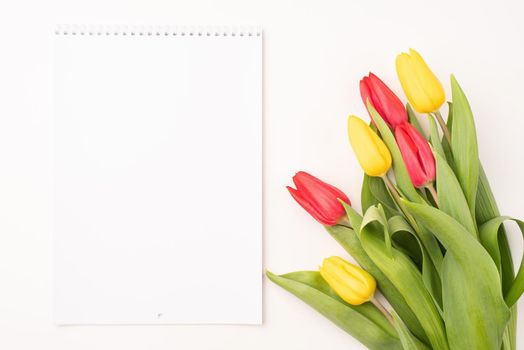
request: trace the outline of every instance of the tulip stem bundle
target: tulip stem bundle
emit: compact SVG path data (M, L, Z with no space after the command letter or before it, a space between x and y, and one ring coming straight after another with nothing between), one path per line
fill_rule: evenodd
M384 175L381 177L385 184L389 192L393 198L397 206L402 212L406 218L410 223L415 231L418 232L419 228L414 219L406 210L403 205L403 203L400 195L398 191L395 186L388 177L387 175Z
M388 177L387 175L382 175L381 178L391 194L395 200L395 201L400 207L401 199L401 198L397 190L394 185Z
M413 230L419 238L422 235L420 226L419 226L414 218L405 207L398 191L395 186L388 177L386 174L381 177L384 182L389 192L392 196L396 204L397 208L401 211L405 218L411 226ZM438 196L435 200L438 207ZM432 184L430 183L428 186ZM435 194L436 197L436 191Z
M473 116L468 100L455 78L451 76L451 102L447 123L439 110L446 100L443 86L416 50L397 56L396 68L403 90L409 102L406 106L385 83L372 73L360 80L360 94L371 119L371 124L355 116L348 117L348 136L355 155L364 173L361 196L361 213L354 209L350 200L341 190L303 171L292 177L296 188L288 187L289 193L347 252L356 263L351 263L340 257L332 256L324 260L318 271L301 271L280 275L266 272L269 279L299 298L372 350L516 350L517 316L517 302L524 291L524 264L515 277L504 221L515 221L524 236L524 221L501 215L478 156L478 145ZM413 109L421 115L431 115L429 140L424 136ZM377 289L392 308L388 310L375 297ZM443 131L441 138L435 118Z

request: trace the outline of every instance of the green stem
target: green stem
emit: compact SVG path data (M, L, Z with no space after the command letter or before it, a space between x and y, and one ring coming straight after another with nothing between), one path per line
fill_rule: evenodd
M400 196L397 190L391 181L387 176L386 174L381 177L383 180L385 184L394 198L395 201L399 207L400 208L401 208Z
M427 185L426 186L427 190L428 189L432 196L434 200L437 207L439 207L439 200L437 192L434 186L433 182L432 182Z
M377 307L377 308L385 317L392 325L394 325L394 321L391 314L390 313L376 298L374 295L370 300L371 303Z
M451 136L446 124L441 113L440 114L440 110L438 110L433 113L435 116L443 132L444 136L448 142L448 143L451 147Z
M387 187L394 198L395 202L396 202L398 207L407 219L413 228L418 234L419 230L419 229L417 224L413 217L406 211L402 203L400 195L395 187L391 181L387 176L388 175L383 175L382 178Z

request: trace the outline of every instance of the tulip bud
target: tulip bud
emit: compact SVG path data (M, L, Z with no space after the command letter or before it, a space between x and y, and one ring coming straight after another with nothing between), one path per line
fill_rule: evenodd
M415 187L422 187L429 183L434 181L436 174L435 158L430 148L428 143L421 134L417 131L415 127L408 123L404 123L396 128L395 133L396 140L407 168L410 177L412 182Z
M440 108L445 101L445 93L442 85L430 69L417 51L410 49L410 54L402 53L397 56L396 63L397 73L403 89L409 101L416 111L420 113L428 113L436 111Z
M326 183L315 177L305 172L299 171L293 178L296 189L286 186L292 196L311 216L324 225L331 226L335 225L340 219L346 215L345 209L340 202L339 199L348 204L351 204L347 196L341 191L335 187Z
M319 272L323 278L329 285L343 300L352 305L360 305L372 299L376 289L376 282L373 276L361 268L348 262L337 256L333 256L324 260Z
M400 100L377 76L370 72L369 76L363 78L360 82L360 90L362 99L367 109L367 102L368 100L379 114L390 127L394 129L398 125L408 121L408 119L406 110L403 103ZM368 112L374 124L375 123L369 111Z
M350 142L360 164L365 173L370 176L381 176L385 175L391 166L392 160L391 155L388 148L376 133L362 120L354 116L350 116L348 119L348 133Z

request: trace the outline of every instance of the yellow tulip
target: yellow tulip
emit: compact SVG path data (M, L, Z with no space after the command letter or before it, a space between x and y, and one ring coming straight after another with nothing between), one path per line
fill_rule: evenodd
M376 288L376 282L372 275L361 268L348 262L337 256L333 256L324 260L319 272L323 278L329 285L343 300L352 305L359 305L371 300L373 298Z
M436 111L440 108L445 101L445 93L441 83L429 68L426 63L417 51L410 49L409 54L402 53L396 57L396 65L397 73L403 89L409 101L416 111L420 113L428 113Z
M365 173L370 176L381 176L385 175L391 166L392 160L391 155L387 147L377 134L362 120L354 116L350 116L348 119L348 133L350 142L360 164Z

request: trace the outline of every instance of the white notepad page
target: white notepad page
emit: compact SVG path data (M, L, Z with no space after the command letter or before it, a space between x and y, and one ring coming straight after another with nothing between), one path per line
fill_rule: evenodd
M262 317L262 241L261 237L262 187L262 39L259 30L188 29L75 27L58 29L55 33L54 81L54 223L55 265L54 316L56 324L146 324L153 323L260 324Z

